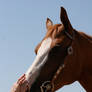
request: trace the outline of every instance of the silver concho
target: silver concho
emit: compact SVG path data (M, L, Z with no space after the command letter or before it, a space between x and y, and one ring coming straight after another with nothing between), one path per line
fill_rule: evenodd
M71 45L68 49L68 53L69 55L73 54L73 49Z
M45 92L50 91L55 88L54 87L54 85L50 82L52 81L46 81L39 87L41 88L41 92Z

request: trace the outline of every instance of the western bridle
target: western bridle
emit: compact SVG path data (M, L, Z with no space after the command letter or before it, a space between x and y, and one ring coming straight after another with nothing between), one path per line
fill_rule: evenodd
M40 87L41 91L42 92L54 92L54 82L57 78L60 73L65 66L64 63L62 66L61 64L55 73L51 81L46 81L43 83L42 84ZM73 30L73 35L71 36L66 30L65 32L66 36L73 41L74 39L74 37L75 35ZM74 54L73 53L73 49L71 45L67 48L68 55ZM71 44L72 44L72 43L71 42Z

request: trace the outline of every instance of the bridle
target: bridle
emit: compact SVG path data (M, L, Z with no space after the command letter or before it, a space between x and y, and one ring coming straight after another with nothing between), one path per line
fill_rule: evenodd
M44 83L42 83L42 85L40 86L41 92L54 92L54 82L57 78L60 73L65 66L64 64L59 66L59 68L57 70L54 75L51 81L45 81ZM75 35L74 31L73 31L72 36L67 31L64 31L65 32L65 34L73 42ZM73 48L72 48L72 45L71 45L67 49L68 55L70 55L73 54ZM72 44L72 43L71 43Z

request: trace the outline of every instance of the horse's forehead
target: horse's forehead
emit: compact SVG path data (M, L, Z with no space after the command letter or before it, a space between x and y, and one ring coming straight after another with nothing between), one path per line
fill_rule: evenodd
M45 38L52 37L50 38L54 37L57 33L60 33L58 32L64 30L64 28L63 24L56 24L54 25L49 27L47 32Z
M43 38L46 39L50 37L52 40L52 44L54 44L60 42L64 36L63 33L61 36L61 32L65 29L64 28L63 24L55 24L55 25L50 27L47 32L46 36Z
M55 24L54 26L50 26L50 28L48 29L46 34L44 38L37 46L35 50L36 54L38 51L38 50L43 43L44 43L43 47L50 44L50 48L51 47L55 45L55 43L58 43L58 41L61 41L59 40L56 40L56 38L54 38L57 33L57 29L58 31L60 28L61 32L64 28L62 24ZM56 42L56 41L57 41L57 42Z

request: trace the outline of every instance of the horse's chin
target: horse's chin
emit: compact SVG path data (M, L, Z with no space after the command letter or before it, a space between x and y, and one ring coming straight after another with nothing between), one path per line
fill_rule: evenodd
M40 89L32 89L31 87L30 92L41 92Z
M30 92L41 92L40 87L40 86L35 83L33 83L30 89Z

